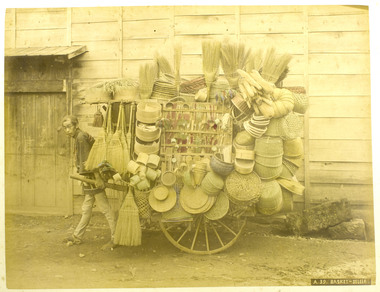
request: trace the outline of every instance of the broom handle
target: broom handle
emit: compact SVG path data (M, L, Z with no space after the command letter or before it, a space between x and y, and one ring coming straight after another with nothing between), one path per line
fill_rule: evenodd
M108 188L121 191L125 191L129 189L129 183L125 182L123 182L123 185L119 185L105 182L104 184L106 188ZM91 179L86 178L82 176L74 175L70 175L70 178L84 182L89 183L87 184L95 185L96 183L96 181Z

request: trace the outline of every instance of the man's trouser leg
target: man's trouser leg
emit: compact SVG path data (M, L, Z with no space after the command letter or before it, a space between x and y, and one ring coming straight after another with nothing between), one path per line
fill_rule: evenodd
M107 197L105 191L104 191L95 195L96 203L97 205L105 216L108 222L111 232L111 239L113 242L113 238L115 230L116 224L114 214L111 208Z
M86 194L82 205L82 216L73 234L74 239L77 239L82 240L84 234L89 223L91 218L93 205L95 200L94 195L92 195Z

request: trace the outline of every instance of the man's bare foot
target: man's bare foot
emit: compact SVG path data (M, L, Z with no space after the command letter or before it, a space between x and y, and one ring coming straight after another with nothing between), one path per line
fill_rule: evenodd
M104 244L101 248L101 250L114 249L117 245L112 242L114 241L109 241L108 243Z

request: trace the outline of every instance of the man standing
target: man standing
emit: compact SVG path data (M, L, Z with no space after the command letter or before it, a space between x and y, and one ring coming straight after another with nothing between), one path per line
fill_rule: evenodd
M94 138L90 135L79 128L79 123L77 117L71 115L63 117L62 126L66 134L74 139L75 139L74 145L75 161L78 173L88 178L97 180L95 186L83 183L82 188L84 195L84 200L82 206L82 216L79 223L71 236L65 240L76 244L80 244L91 218L93 206L96 199L97 206L98 206L107 219L111 232L111 241L104 245L102 249L110 248L113 247L113 237L115 229L115 219L104 190L104 183L98 170L96 169L90 171L85 169L84 163L87 159L92 146L94 143Z

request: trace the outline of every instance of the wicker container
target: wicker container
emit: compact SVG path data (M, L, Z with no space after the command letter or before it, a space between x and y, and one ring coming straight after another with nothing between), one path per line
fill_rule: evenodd
M220 192L216 199L216 200L213 206L212 206L210 210L205 213L205 217L210 220L218 220L222 218L228 213L229 209L229 201L228 197L224 192Z
M141 191L137 189L135 189L134 192L134 198L139 211L139 214L140 218L145 219L149 219L151 216L152 212L152 208L150 207L149 200L150 191Z
M265 215L272 215L278 212L282 209L283 203L282 193L281 188L279 184L276 180L261 183L263 184L261 197L256 205L258 212Z
M273 156L269 157L256 154L255 159L256 163L258 163L264 166L271 167L279 167L282 163L283 156L281 155Z
M170 171L165 171L161 176L161 180L162 184L169 187L174 185L176 182L176 174L174 172Z
M235 158L238 159L247 160L251 160L251 161L255 160L255 151L253 150L239 149L235 149Z
M301 138L299 137L297 137L297 138L284 141L284 156L289 157L299 158L303 156L304 151L303 146L303 142Z
M265 133L266 136L276 137L280 137L279 124L281 118L272 118L269 123L267 127L267 129Z
M210 171L212 172L208 172L202 181L200 185L200 186L205 193L210 196L217 196L223 188L224 186L224 181L222 177L214 172Z
M254 172L255 172L259 175L262 180L272 180L277 178L281 175L283 167L282 164L279 166L275 167L271 167L265 166L260 164L256 161L254 168Z
M161 106L158 102L152 101L144 101L142 102L141 102L137 105L136 118L139 121L143 123L149 124L153 124L157 122L161 117Z
M134 151L138 156L141 152L148 154L158 154L159 150L159 142L147 143L140 142L137 138L135 138Z
M147 125L143 123L138 123L136 127L136 137L145 142L152 142L160 138L161 133L161 129L160 128L155 126L156 125Z
M216 153L211 157L210 162L210 166L213 171L218 174L224 177L227 176L233 171L234 167L233 163L229 163L222 160L221 155L222 154Z
M234 170L227 178L225 184L226 191L228 196L232 198L235 202L248 203L256 203L259 199L261 195L262 189L262 185L260 177L254 172L245 175L241 174Z
M282 139L278 137L274 137L264 136L264 137L256 139L255 144L255 151L257 156L270 157L277 157L281 155L283 155L283 143Z
M237 145L242 146L251 146L253 147L255 142L255 138L251 136L248 132L244 130L237 133L234 139L234 141Z
M235 159L234 164L234 168L236 171L237 172L241 174L248 174L252 172L254 168L255 162L256 161L251 160Z
M302 184L297 181L290 179L278 178L277 180L278 182L281 186L282 187L295 194L299 195L303 195L303 192L305 188Z
M278 127L279 127L279 131L281 139L287 140L294 139L301 136L303 131L303 126L302 121L296 113L292 112L290 112L290 113L280 119Z
M283 159L283 164L286 169L290 171L289 172L293 175L291 176L294 176L299 168L299 167L290 162L286 160L286 158Z
M293 111L301 114L305 114L307 110L309 105L308 96L304 93L293 93L294 105Z
M283 160L284 160L299 168L302 164L303 162L303 158L302 156L298 158L287 157L285 156L284 155Z
M294 175L284 163L283 164L282 171L280 175L279 176L279 177L287 179L292 179L292 178Z
M246 116L251 116L253 113L254 111L252 106L250 109L247 103L239 93L236 93L234 97L231 100L231 101L233 105L237 110L236 114L237 113L240 113L245 115Z

